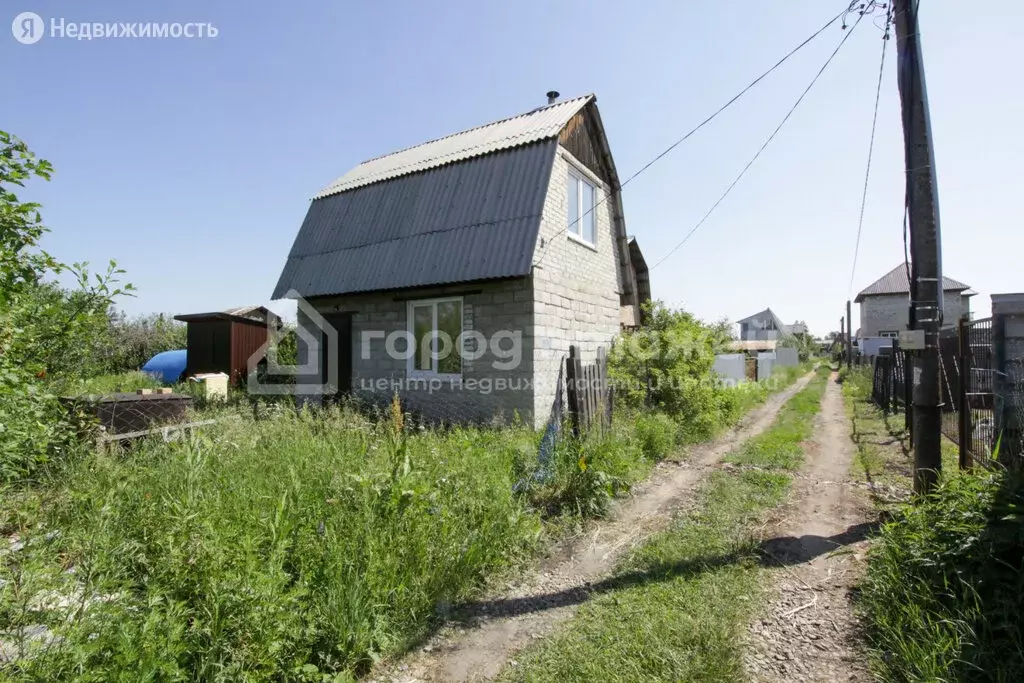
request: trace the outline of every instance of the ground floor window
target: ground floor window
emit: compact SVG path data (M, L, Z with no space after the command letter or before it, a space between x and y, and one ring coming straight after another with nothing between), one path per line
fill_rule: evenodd
M413 301L408 302L408 322L411 342L414 351L409 359L408 372L412 375L461 375L462 365L461 349L458 348L462 331L463 305L461 297L452 297Z

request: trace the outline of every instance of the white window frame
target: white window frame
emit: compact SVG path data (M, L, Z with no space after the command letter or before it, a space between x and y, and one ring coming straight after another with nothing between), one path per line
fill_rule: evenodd
M897 330L879 330L878 336L881 338L895 339L899 337L899 334Z
M589 247L596 249L598 232L597 208L600 203L599 190L603 190L603 185L573 163L569 163L567 183L576 182L578 219L575 224L567 227L567 233L569 238ZM594 204L588 215L583 208L583 182L593 187ZM584 237L583 230L584 221L590 219L593 224L594 241L590 241ZM568 184L566 189L567 211L566 219L568 224L568 212L569 190Z
M452 297L442 297L411 300L407 301L407 327L409 344L412 352L408 353L407 364L407 376L411 378L457 378L462 376L463 366L462 350L461 346L465 327L465 309L463 297L459 296ZM452 340L452 353L459 354L459 373L442 373L437 371L439 360L436 349L431 352L432 370L422 370L415 367L416 359L419 349L418 345L421 340L415 338L415 322L414 311L415 307L432 306L432 324L431 341L437 334L438 328L437 309L439 303L458 302L459 304L461 326L459 336Z

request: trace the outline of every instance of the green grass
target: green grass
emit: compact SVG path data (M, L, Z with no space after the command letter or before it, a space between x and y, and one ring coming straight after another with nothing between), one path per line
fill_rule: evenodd
M156 388L163 386L160 381L149 375L138 371L101 375L84 380L78 380L65 387L61 387L62 393L75 396L84 395L105 395L120 392L133 392L139 389Z
M147 441L123 454L82 452L54 464L36 483L0 489L0 531L26 544L20 551L0 554L0 639L12 643L25 628L46 624L60 639L10 668L9 675L36 680L237 679L320 680L320 675L359 675L378 658L402 652L435 627L452 606L477 594L485 584L527 563L549 539L606 512L609 501L647 475L655 462L677 449L678 425L657 414L619 415L611 431L576 442L560 439L547 477L536 478L539 434L525 428L427 430L402 428L398 416L373 420L347 409L319 414L297 414L279 405L262 406L256 421L251 406L231 401L199 409L219 421L182 442ZM86 394L126 390L149 378L120 375L94 379L81 387ZM736 415L763 399L748 400L746 390L736 390Z
M33 495L21 491L18 506L4 509L3 527L29 543L21 552L0 557L2 628L48 622L64 640L26 665L25 678L110 680L115 679L262 679L288 677L317 679L316 672L362 671L379 655L398 650L424 630L443 607L467 598L488 574L526 560L542 536L541 516L512 491L518 462L536 458L536 434L524 429L490 430L460 429L395 436L387 422L375 425L348 411L318 417L285 413L258 423L239 415L183 444L151 442L133 453L90 456L68 466L60 485ZM75 585L84 585L86 595L111 597L82 612L25 608L29 596L48 589L71 595Z
M0 557L0 633L45 623L63 640L21 664L23 678L103 680L140 677L319 680L320 673L362 673L378 658L403 651L433 627L450 607L475 595L487 581L526 563L549 538L605 512L612 497L624 493L674 447L675 423L654 415L619 416L613 429L577 443L563 437L555 450L549 477L535 480L539 434L525 428L402 430L398 416L375 421L345 409L314 415L265 406L256 422L250 409L229 404L209 408L219 422L181 443L146 442L126 453L87 453L61 463L45 486L9 488L0 499L0 530L27 543L23 550ZM99 600L86 609L33 607L39 595L74 595L79 589Z
M1021 624L1024 602L1024 497L1019 475L975 473L944 479L935 494L919 504L902 508L890 523L885 525L872 547L861 598L874 670L881 680L978 681L1024 681L1024 634Z
M857 456L854 461L852 474L858 479L892 487L909 494L912 487L913 471L913 459L909 437L904 428L903 414L887 415L871 400L872 377L870 368L857 368L849 371L845 369L840 372L845 409L851 425L851 437L856 446ZM880 510L890 510L893 502L875 495L874 501Z
M768 509L783 501L790 487L790 472L802 462L801 443L810 436L827 379L821 372L810 384L787 403L770 429L743 445L727 459L742 467L714 472L702 485L696 510L676 520L671 529L659 534L637 550L557 634L524 652L515 666L505 668L503 681L639 681L668 680L735 681L743 676L739 642L747 621L760 595L761 568L750 526Z
M885 681L1024 681L1024 635L1020 628L1020 615L1024 610L1024 525L1021 480L1014 475L959 471L956 445L943 437L943 473L936 493L915 504L876 500L876 505L891 517L872 544L858 605L863 617L875 677ZM858 453L855 473L867 480L898 486L909 495L912 484L912 453L901 415L886 417L870 400L871 374L863 369L844 374L844 392Z

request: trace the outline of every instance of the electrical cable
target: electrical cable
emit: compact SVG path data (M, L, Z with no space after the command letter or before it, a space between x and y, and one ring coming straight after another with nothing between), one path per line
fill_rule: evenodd
M833 60L865 15L861 14L851 28L845 34L842 39L823 65L815 75L782 120L765 141L760 148L718 199L678 244L674 247L650 268L651 272L665 261L688 241L691 236L704 224L711 215L730 193L780 131Z
M640 168L630 176L615 189L608 193L574 221L546 240L549 245L554 238L566 232L588 215L592 213L615 194L621 194L623 188L721 114L744 95L798 52L830 27L839 19L843 17L845 29L845 17L857 5L859 0L853 0L844 10L836 15L786 54L773 65L721 106L714 112ZM546 252L546 248L534 265L540 265Z
M884 30L877 87L871 129L862 197L852 265L848 291L848 298L852 298L852 291L858 258L868 191L874 145L885 62L886 49L890 34L889 31L892 9L886 11L886 22Z

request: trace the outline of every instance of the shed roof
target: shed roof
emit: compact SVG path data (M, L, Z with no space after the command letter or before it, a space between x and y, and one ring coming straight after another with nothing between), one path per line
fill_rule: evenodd
M449 283L528 276L561 130L572 117L585 110L597 115L594 95L587 94L362 163L323 190L311 203L271 298L283 298L293 290L306 297L409 288Z
M174 316L175 320L186 322L195 322L207 320L230 320L242 322L252 322L264 324L269 320L278 316L264 306L243 306L223 310L202 313L184 314Z
M859 293L855 299L855 303L861 303L866 296L901 294L910 292L906 263L901 263ZM949 291L960 292L969 289L970 286L943 275L943 291Z

